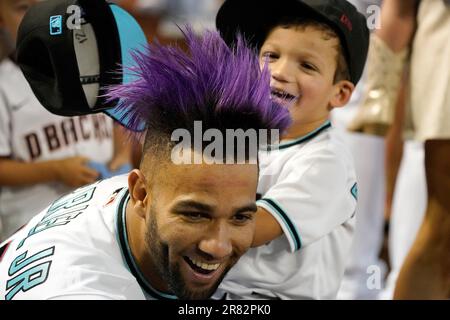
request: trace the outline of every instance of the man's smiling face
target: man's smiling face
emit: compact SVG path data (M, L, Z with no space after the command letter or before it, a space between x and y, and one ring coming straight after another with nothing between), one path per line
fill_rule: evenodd
M147 251L153 266L164 282L168 283L168 290L181 299L206 299L213 294L227 272L247 250L252 243L254 232L254 221L253 216L256 210L255 199L258 175L257 164L239 164L227 165L223 164L179 165L168 164L161 175L152 183L151 200L146 216L146 229L145 240Z

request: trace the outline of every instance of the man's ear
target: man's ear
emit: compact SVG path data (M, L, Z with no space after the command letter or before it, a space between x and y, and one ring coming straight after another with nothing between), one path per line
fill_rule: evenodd
M145 177L142 172L138 169L134 169L129 173L128 180L128 186L130 194L130 199L132 207L134 212L138 214L140 217L145 219L145 215L147 211L147 207L150 205L149 200L149 194L147 189L147 185Z
M355 85L351 82L346 80L342 80L340 81L334 85L335 87L335 91L330 102L330 106L333 108L343 107L344 106L348 103L355 88Z

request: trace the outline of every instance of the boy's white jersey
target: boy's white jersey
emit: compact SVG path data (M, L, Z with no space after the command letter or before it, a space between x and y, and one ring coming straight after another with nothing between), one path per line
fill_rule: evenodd
M4 59L0 64L0 157L16 161L28 163L61 159L77 156L84 156L94 161L106 164L113 158L113 120L103 114L98 114L75 117L64 117L53 114L46 110L39 102L18 66L9 59ZM2 215L4 226L4 234L0 234L0 239L5 238L10 235L32 217L30 213L38 212L57 198L74 189L58 182L50 182L27 186L17 187L1 186L0 191L0 215Z
M138 268L129 248L126 233L125 211L129 198L126 175L101 181L76 190L70 194L59 199L33 218L24 228L0 245L0 300L35 299L153 299L176 298L158 292L149 285Z
M267 210L278 221L284 232L282 236L262 246L249 250L229 273L220 287L216 297L223 296L222 289L228 293L227 298L236 299L242 298L251 299L332 299L336 296L343 274L353 235L357 190L356 179L352 158L345 146L334 133L328 121L318 129L301 138L281 143L278 150L260 151L260 174L257 205Z

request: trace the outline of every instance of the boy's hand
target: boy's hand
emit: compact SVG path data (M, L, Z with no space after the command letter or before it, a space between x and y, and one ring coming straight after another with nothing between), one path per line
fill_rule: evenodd
M78 187L95 182L99 178L99 173L95 170L91 168L87 165L89 159L82 157L78 156L56 161L55 164L57 179L62 182L66 185L72 187Z

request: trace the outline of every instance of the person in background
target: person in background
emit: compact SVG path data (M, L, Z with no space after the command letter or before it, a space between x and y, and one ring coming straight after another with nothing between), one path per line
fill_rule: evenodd
M114 124L112 119L102 114L68 118L55 115L47 111L37 100L18 66L15 64L14 51L0 62L0 211L3 227L0 239L5 239L29 220L31 214L44 208L48 203L75 188L92 182L107 175L119 169L126 170L130 161L130 152L125 140L122 128ZM34 4L37 0L0 0L0 29L10 39L9 43L15 43L18 29L21 21L28 8Z
M411 159L418 167L413 176L417 182L423 181L423 171L426 179L426 191L417 188L413 194L420 192L420 200L426 192L427 197L424 216L414 241L403 241L406 246L412 245L399 272L393 297L399 299L445 299L449 297L450 289L450 203L448 195L450 191L450 125L450 110L448 102L450 98L450 45L449 41L450 19L450 0L422 0L392 1L384 0L390 5L382 8L383 23L375 43L378 49L373 61L369 61L369 66L384 76L373 83L367 90L380 89L388 94L370 94L370 103L365 104L353 121L354 127L378 129L388 127L391 123L393 111L392 104L385 103L390 94L391 89L399 86L405 55L411 49L411 59L408 98L413 132L412 139L418 143ZM415 233L422 217L415 212L418 206L411 212L402 212L404 219L413 219L417 222L409 224L409 232ZM396 205L398 212L408 210L409 206ZM399 186L406 185L399 179Z

